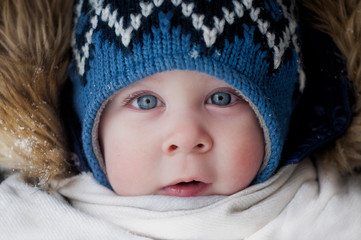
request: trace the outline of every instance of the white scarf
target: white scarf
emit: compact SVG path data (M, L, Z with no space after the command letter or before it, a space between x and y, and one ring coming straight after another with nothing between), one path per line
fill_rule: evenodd
M335 239L361 240L361 176L342 177L333 169L313 165L311 161L306 159L302 163L285 167L267 182L252 186L231 196L217 196L185 198L161 196L121 197L97 183L90 174L82 174L66 180L61 185L58 192L47 193L25 184L15 175L4 181L0 186L0 239L133 239L242 239L255 240L284 239L331 240Z
M285 167L274 177L265 183L253 186L231 196L215 196L186 198L162 196L125 197L117 196L111 191L95 183L94 179L89 175L82 175L81 180L77 178L72 179L60 189L60 193L70 199L73 206L91 215L111 222L130 232L143 236L159 239L243 239L250 236L258 231L279 215L293 198L302 184L316 179L316 172L311 170L309 164L302 164L296 170L296 165Z

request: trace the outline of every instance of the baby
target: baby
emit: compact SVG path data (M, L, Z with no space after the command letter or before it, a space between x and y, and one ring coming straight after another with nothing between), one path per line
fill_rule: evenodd
M295 106L304 87L304 81L298 46L298 27L294 15L294 2L289 0L228 0L146 0L140 1L80 0L75 6L75 20L73 40L73 59L69 70L73 91L73 105L82 128L77 132L77 123L64 103L64 120L70 120L71 134L79 133L81 142L74 138L80 173L70 177L55 172L61 179L47 178L51 189L44 191L23 181L31 181L14 173L0 184L0 231L4 239L60 239L259 239L361 239L361 175L343 176L327 157L305 157L313 150L326 142L348 124L344 114L350 105L347 84L337 49L333 45L311 33L303 34L315 48L322 47L320 55L304 50L306 67L316 68L309 81L295 112ZM31 169L42 174L40 181L69 162L62 158L55 168L49 160L64 144L49 143L48 136L58 137L52 130L62 131L47 114L55 104L48 101L36 106L22 90L30 90L31 96L58 96L53 77L65 64L46 60L59 57L55 46L63 45L68 34L61 22L46 21L54 14L60 19L69 19L60 14L58 5L69 1L23 1L1 0L2 13L0 24L3 50L16 48L16 54L10 51L2 57L6 71L2 76L5 91L14 89L2 99L4 108L13 108L12 114L2 114L1 128L14 136L12 146L22 150ZM349 44L350 33L356 44L347 64L357 60L357 19L347 34L338 27L343 14L360 19L356 8L347 8L356 1L332 0L325 4L315 1L309 1L319 6L325 22ZM34 52L38 57L35 66L45 66L40 70L27 61ZM359 122L355 117L353 134L358 136ZM347 149L353 154L358 151L357 142ZM337 14L339 9L353 9L350 13ZM303 126L311 133L311 138L304 137ZM21 108L24 101L37 108ZM40 154L33 154L40 146L47 148ZM25 61L18 64L18 58L23 52ZM40 144L26 147L31 139ZM322 101L314 101L313 95L321 95ZM29 78L23 78L25 69L29 69Z
M248 186L254 178L261 166L264 156L264 142L263 133L256 116L250 106L239 94L236 90L224 82L206 74L192 71L183 71L175 70L152 75L120 91L107 104L102 114L99 126L99 140L103 155L106 175L114 191L120 195L142 195L159 194L177 196L194 196L219 194L230 195Z
M76 8L76 24L73 43L74 57L70 70L71 79L74 87L74 106L81 123L82 145L87 163L97 181L122 196L155 195L188 196L219 195L231 195L252 184L264 182L274 174L279 162L292 111L300 91L304 85L303 74L299 59L296 21L293 14L294 4L290 2L262 1L182 1L178 0L164 1L105 1L80 1Z

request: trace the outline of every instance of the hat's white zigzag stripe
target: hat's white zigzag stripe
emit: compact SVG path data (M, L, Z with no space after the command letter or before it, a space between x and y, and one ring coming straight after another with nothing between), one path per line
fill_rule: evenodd
M251 19L256 22L259 30L267 38L268 47L273 50L274 58L274 68L276 69L280 66L284 52L289 47L290 42L294 45L298 54L300 50L297 43L296 26L296 21L288 11L286 6L279 0L277 1L282 9L283 14L287 19L290 24L284 28L283 35L279 39L276 46L276 35L269 30L270 25L268 21L259 18L260 8L253 8L253 0L233 0L234 10L231 11L223 6L222 10L224 18L213 17L214 27L206 26L204 23L205 16L202 14L193 13L194 3L185 3L181 0L171 0L174 6L181 5L183 15L192 19L193 28L203 31L203 39L207 47L211 47L216 41L218 36L222 34L224 29L225 24L231 25L235 22L235 18L242 18L247 10ZM114 28L116 36L120 37L123 45L127 48L131 41L133 31L137 31L140 27L142 23L142 19L145 19L153 13L153 9L162 5L165 0L153 0L153 2L140 2L141 13L135 14L130 14L130 22L129 26L124 27L124 18L122 15L117 22L118 14L117 10L110 12L110 5L103 7L103 0L89 0L96 14L91 21L92 26L86 34L86 41L80 52L76 50L75 55L79 70L79 74L82 76L85 70L85 62L89 55L89 46L91 43L92 35L97 25L99 20L107 23L110 28ZM75 19L79 18L81 9L82 2L81 0L76 8ZM300 89L303 90L305 79L301 77ZM73 36L72 44L75 45L75 36ZM295 6L292 4L291 9ZM301 72L299 76L303 76Z

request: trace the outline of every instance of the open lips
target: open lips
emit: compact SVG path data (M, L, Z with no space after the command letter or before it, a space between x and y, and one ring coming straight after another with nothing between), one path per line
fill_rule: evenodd
M160 194L170 196L185 197L189 197L202 196L208 188L209 188L210 184L195 180L190 180L192 181L179 181L173 184L171 184L161 189Z

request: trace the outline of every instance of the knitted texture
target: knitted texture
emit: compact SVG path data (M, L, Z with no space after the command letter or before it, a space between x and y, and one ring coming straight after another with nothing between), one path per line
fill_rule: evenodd
M114 93L134 82L159 72L178 69L199 71L223 80L240 91L249 102L259 119L265 135L266 154L263 165L254 182L258 183L267 180L277 169L288 128L290 116L298 97L304 86L303 72L299 62L299 53L297 33L298 28L294 14L294 1L268 0L263 1L243 0L226 1L216 0L200 0L196 1L184 0L146 0L140 1L80 0L75 7L75 29L72 42L74 58L69 70L74 89L74 108L81 122L82 134L82 143L88 164L95 177L101 184L109 186L106 176L101 167L94 151L94 137L99 129L94 124L103 103Z

